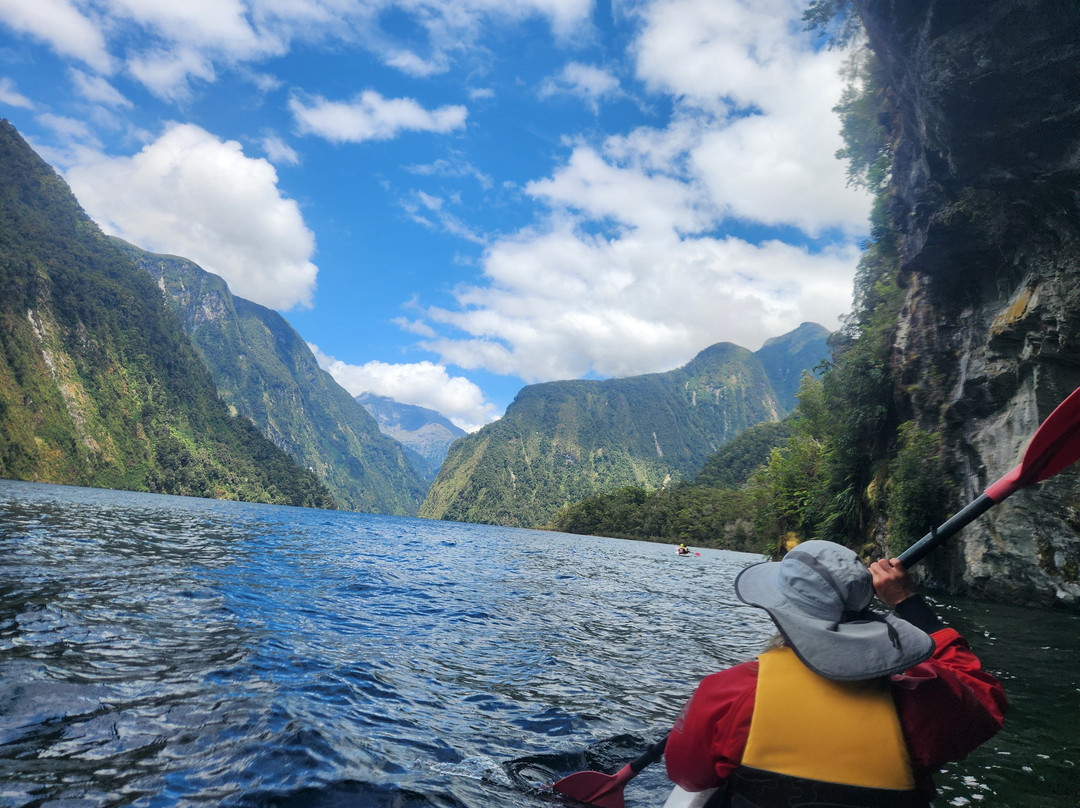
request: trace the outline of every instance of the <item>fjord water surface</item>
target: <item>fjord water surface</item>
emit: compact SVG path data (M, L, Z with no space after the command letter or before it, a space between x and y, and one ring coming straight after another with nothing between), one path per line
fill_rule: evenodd
M765 615L736 603L732 578L756 556L707 550L681 559L671 546L516 529L0 481L0 805L437 806L535 808L562 802L541 784L583 768L614 769L662 736L702 675L753 655L771 632ZM1069 614L951 600L940 603L945 619L965 632L988 666L1003 676L1014 706L1005 731L968 760L942 774L940 805L1076 807L1080 768L1080 620ZM661 805L669 787L659 764L643 772L625 791L629 807Z

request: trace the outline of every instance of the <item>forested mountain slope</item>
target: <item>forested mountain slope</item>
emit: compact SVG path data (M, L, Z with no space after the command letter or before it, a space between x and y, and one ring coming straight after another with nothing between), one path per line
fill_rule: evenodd
M184 258L152 254L117 239L124 252L153 278L212 374L222 399L236 412L251 419L264 435L320 478L343 509L385 514L415 515L427 487L397 442L381 433L373 417L320 366L305 342L279 313L232 294L223 280Z
M233 417L218 397L214 383L153 281L84 214L66 184L25 142L6 120L0 123L0 475L4 478L332 508L334 499L317 478L262 436L247 418Z
M502 419L454 443L419 513L432 518L521 526L546 526L560 508L594 494L632 485L654 488L691 477L717 448L754 423L777 420L787 412L761 360L750 350L724 342L704 350L687 365L674 371L620 379L561 381L523 387ZM795 344L801 344L808 330L820 335L820 353L807 363L811 368L826 356L825 329L804 325Z

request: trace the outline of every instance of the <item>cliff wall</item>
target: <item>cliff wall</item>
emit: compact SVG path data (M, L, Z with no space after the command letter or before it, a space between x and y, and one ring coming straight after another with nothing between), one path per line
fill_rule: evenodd
M956 507L966 504L1018 462L1030 436L1055 405L1080 384L1080 7L1074 1L854 0L899 109L890 189L890 218L899 235L902 260L899 281L907 293L891 354L900 397L923 428L944 427L949 475L958 483ZM1080 472L1073 468L998 505L925 563L927 572L940 584L991 596L1080 605Z

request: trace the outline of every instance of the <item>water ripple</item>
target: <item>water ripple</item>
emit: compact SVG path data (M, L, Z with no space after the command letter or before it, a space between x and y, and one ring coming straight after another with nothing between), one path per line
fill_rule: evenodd
M429 806L534 808L560 801L545 785L577 769L615 769L665 732L701 676L753 655L772 629L764 615L734 600L731 580L754 556L710 551L680 560L669 546L471 525L0 482L0 805ZM1080 759L1075 734L1050 743L1045 728L1007 738L994 752L1016 750L1015 763L996 763L969 783L970 767L945 780L948 799L978 799L987 807L1019 777L1049 782ZM634 780L636 805L661 804L667 784L659 765ZM1058 658L1078 669L1076 631L1069 643L1039 640L1041 665ZM973 619L994 653L993 618L943 603L953 619Z

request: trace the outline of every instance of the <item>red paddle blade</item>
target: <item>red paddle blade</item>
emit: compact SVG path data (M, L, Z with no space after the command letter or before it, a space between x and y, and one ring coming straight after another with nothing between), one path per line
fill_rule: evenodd
M613 775L592 771L579 772L568 776L552 784L553 789L580 802L604 808L625 808L623 791L627 782L636 775L629 764Z
M995 502L1000 502L1015 491L1041 481L1059 472L1080 459L1080 387L1060 404L1042 423L1031 440L1019 465L987 489L985 493Z

